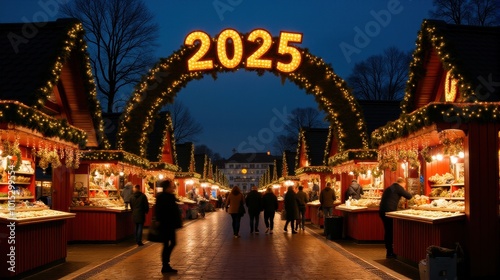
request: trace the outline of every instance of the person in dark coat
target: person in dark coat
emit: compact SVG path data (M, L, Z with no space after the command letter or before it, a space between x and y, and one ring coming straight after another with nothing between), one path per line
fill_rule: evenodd
M306 207L307 203L309 200L308 195L303 190L303 186L299 186L299 190L296 194L297 201L299 210L299 215L300 217L295 226L295 231L296 229L300 228L305 231L305 221Z
M139 185L135 185L133 189L133 193L130 199L130 205L132 212L132 218L135 225L135 237L137 245L140 246L144 245L142 242L142 233L146 215L149 211L149 205L148 200L145 194L141 192Z
M298 205L295 192L293 186L289 186L285 195L284 200L284 206L286 213L286 222L284 227L284 231L287 232L287 228L289 223L291 222L291 224L292 234L296 234L295 227L295 221L299 219L299 212Z
M175 195L175 184L168 180L160 181L160 187L164 190L157 196L156 203L156 220L159 224L160 233L164 239L163 242L164 243L161 257L162 259L162 266L161 273L177 273L177 270L173 269L170 264L170 257L173 250L176 245L176 229L183 227L182 226L182 219Z
M347 191L346 200L350 197L353 199L359 200L364 193L363 188L358 184L357 180L353 179L350 186L349 186Z
M385 216L386 212L396 211L399 203L400 198L403 196L407 199L411 199L412 195L404 189L406 185L406 181L402 178L398 178L397 181L383 191L379 208L379 215L382 220L384 227L384 240L387 253L386 254L386 258L397 258L396 254L394 254L393 249L393 219Z
M130 200L133 190L133 185L131 182L127 182L124 186L123 190L122 188L121 197L123 198L126 210L129 209Z
M327 218L332 217L333 213L334 202L336 201L336 197L335 192L331 187L331 183L329 182L328 181L325 188L321 191L319 199L323 210L324 216L324 218Z
M274 222L275 213L278 209L278 200L271 187L268 187L265 194L264 194L262 199L264 214L264 220L266 227L266 233L273 234Z
M260 214L263 208L262 203L262 198L261 194L257 191L257 186L253 185L251 190L246 197L245 201L246 205L247 205L250 223L250 231L251 235L255 230L256 235L257 234L259 233L259 227L258 229Z

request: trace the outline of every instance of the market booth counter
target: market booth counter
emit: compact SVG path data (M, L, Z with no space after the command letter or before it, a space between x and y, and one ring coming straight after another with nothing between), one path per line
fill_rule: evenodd
M0 213L0 249L2 256L6 256L6 261L3 261L0 266L0 278L19 277L32 271L65 262L67 255L67 220L75 217L75 214L61 211L51 210L46 207L39 207L33 208L18 209L15 210L15 218L13 218L8 210L3 209Z
M382 222L379 216L379 206L374 207L360 206L342 204L336 207L336 209L342 211L345 220L344 224L346 238L347 237L359 242L382 241L384 238L384 230Z
M324 220L322 216L320 218L320 213L319 215L320 209L320 204L318 199L317 201L315 201L307 203L307 210L305 211L309 211L311 224L321 227L323 227L324 223Z
M408 209L404 210L385 213L387 217L393 218L394 222L394 252L399 256L417 265L421 259L426 258L426 248L433 245L448 248L455 248L457 243L463 244L464 240L465 214L459 211L454 212L413 209Z
M72 222L72 237L71 242L75 242L79 241L84 242L108 242L112 243L121 241L134 235L134 225L132 219L132 212L129 210L125 210L124 207L104 207L82 206L70 207L70 212L75 213L76 217Z

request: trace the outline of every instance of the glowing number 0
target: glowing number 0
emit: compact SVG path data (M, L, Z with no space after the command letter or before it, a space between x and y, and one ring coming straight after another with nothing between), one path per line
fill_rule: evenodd
M198 51L188 60L188 68L190 71L197 70L204 70L213 68L213 62L211 59L205 60L201 60L207 53L210 47L210 39L209 35L204 32L196 31L189 34L186 38L184 43L187 45L193 45L198 39L200 42L200 47Z
M278 50L278 54L290 54L292 58L290 62L287 64L280 62L277 63L277 70L288 73L294 71L298 68L300 64L302 59L301 54L297 48L289 46L288 45L289 42L302 43L302 34L298 33L280 32L280 38Z
M240 64L242 60L243 54L243 45L239 33L232 29L225 29L219 34L217 42L217 53L219 60L223 66L230 69L234 68ZM232 59L229 59L227 55L226 43L228 39L231 39L233 43L234 54Z

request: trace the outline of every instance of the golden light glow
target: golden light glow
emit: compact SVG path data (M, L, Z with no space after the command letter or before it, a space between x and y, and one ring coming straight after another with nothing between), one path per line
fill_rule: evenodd
M189 34L186 38L184 44L190 46L194 45L195 41L200 41L200 47L198 51L188 60L188 71L203 70L208 70L213 69L213 61L210 59L204 60L200 60L208 53L210 46L210 39L209 35L204 32L200 31L196 31Z
M290 54L292 58L290 62L286 63L278 62L277 65L277 70L287 73L295 71L300 65L302 58L300 51L296 47L288 46L289 42L302 43L302 34L298 33L281 32L280 37L278 51L279 54Z
M256 29L251 32L248 37L247 40L251 42L256 42L259 38L262 39L261 46L251 55L247 58L247 62L246 67L252 68L256 68L271 69L272 65L272 59L262 59L261 57L268 52L271 47L272 43L272 37L270 33L266 30L262 29Z
M457 92L457 80L452 78L451 73L451 71L447 71L446 77L445 80L445 101L448 102L454 102L456 98Z
M238 32L233 29L224 29L219 35L217 41L217 53L220 63L225 67L230 69L234 68L240 64L242 60L243 54L243 44L240 36ZM231 39L233 47L234 53L233 57L230 59L227 52L226 45L228 39Z

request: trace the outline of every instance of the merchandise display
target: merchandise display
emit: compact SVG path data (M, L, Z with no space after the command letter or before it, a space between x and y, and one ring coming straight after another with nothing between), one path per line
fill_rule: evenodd
M397 218L418 221L430 223L442 222L446 221L453 220L453 218L461 218L465 217L465 214L459 211L453 211L455 212L447 211L434 211L430 210L410 209L401 210L392 212L387 212L386 216L393 218Z

